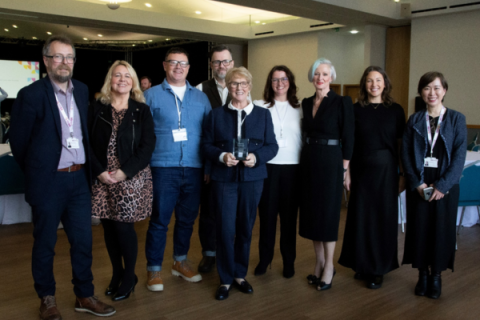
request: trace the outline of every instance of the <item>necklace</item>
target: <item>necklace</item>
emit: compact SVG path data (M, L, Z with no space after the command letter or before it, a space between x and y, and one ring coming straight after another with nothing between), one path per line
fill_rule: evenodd
M381 103L379 103L375 104L371 103L371 105L375 110L381 105L383 104Z

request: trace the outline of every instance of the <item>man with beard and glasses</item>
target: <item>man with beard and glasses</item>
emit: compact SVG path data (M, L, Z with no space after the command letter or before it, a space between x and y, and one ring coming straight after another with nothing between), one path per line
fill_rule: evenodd
M207 96L213 109L229 103L231 99L228 89L226 86L225 79L227 71L234 67L234 63L231 51L229 47L225 45L219 45L212 48L210 54L210 63L213 75L212 79L202 82L195 87L204 92ZM210 272L215 264L216 248L215 215L209 207L210 187L209 178L206 174L204 184L202 190L201 207L199 223L199 236L202 247L202 251L203 257L198 267L198 271L204 273Z
M98 316L110 316L116 312L114 308L98 300L94 295L93 276L91 271L92 255L90 172L86 166L89 156L87 130L88 88L81 82L71 79L74 65L76 59L73 44L69 38L57 35L49 38L43 48L43 60L49 76L37 81L21 90L12 108L10 142L13 155L25 174L26 184L25 198L32 208L33 232L32 270L35 290L41 300L40 311L40 319L61 319L55 300L55 282L53 271L54 250L57 239L57 228L61 220L69 241L75 298L75 312L88 312Z

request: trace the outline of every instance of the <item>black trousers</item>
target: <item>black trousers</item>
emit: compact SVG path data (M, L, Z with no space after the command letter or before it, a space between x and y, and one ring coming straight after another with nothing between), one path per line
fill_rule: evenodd
M216 224L215 213L212 209L211 201L213 201L212 197L213 195L211 191L212 187L212 181L208 184L204 184L202 187L201 200L201 207L199 217L199 230L198 232L202 248L202 252L203 256L216 256Z
M259 206L260 230L259 244L260 264L265 267L269 265L273 259L276 233L277 219L278 214L280 217L280 249L282 256L284 265L293 265L296 257L297 218L299 203L299 165L287 165L267 164L268 177L264 182L264 186L262 195Z

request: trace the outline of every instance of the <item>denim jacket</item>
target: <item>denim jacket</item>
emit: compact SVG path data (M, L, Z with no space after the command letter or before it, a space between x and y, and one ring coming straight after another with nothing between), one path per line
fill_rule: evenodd
M434 183L436 189L445 194L453 185L458 184L464 167L466 155L467 136L466 120L464 114L448 108L440 128L438 143L443 140L446 150L446 154L441 166L440 170L441 178ZM407 177L410 189L414 189L424 183L424 160L430 148L428 141L425 111L419 111L411 116L408 120L406 130L403 137L402 152L401 156L406 177Z
M183 100L176 100L181 111L181 128L186 128L187 132L187 141L174 142L172 131L178 129L178 115L174 93L171 87L165 78L162 84L152 87L145 92L146 103L150 108L154 122L154 129L156 137L156 145L152 156L150 165L153 167L187 167L200 168L204 165L200 149L202 137L202 128L207 116L211 110L210 103L206 95L186 82L186 91Z

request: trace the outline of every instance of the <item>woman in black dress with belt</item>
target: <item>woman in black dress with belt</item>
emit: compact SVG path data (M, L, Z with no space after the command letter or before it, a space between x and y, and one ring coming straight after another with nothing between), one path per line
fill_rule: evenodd
M365 71L360 82L359 102L354 104L355 124L355 142L353 155L346 175L345 188L351 191L343 245L339 263L355 271L355 279L365 280L368 288L375 289L380 288L383 282L383 275L399 267L397 255L398 205L398 196L405 188L405 177L398 175L403 173L399 152L405 125L405 114L402 107L394 102L390 96L391 88L390 81L384 70L380 67L370 66Z
M330 61L322 58L315 61L309 71L309 81L313 83L316 90L315 95L302 101L303 115L303 129L305 136L305 144L302 151L300 163L302 179L302 192L300 208L299 235L313 241L316 258L316 262L313 274L307 277L309 283L317 285L317 290L326 290L331 288L335 269L333 263L334 252L337 239L340 216L341 202L345 172L353 152L354 134L354 117L351 97L343 97L330 90L330 83L335 80L336 75L334 67Z
M443 99L448 89L448 83L440 72L428 72L421 77L418 86L418 92L427 105L426 110L417 112L409 118L403 139L402 159L409 187L407 193L407 226L403 264L410 264L419 270L419 279L415 288L415 294L435 299L439 298L441 294L441 272L449 268L453 271L455 254L457 209L459 198L459 181L465 164L467 140L466 120L464 115L443 105ZM428 187L434 188L430 192L424 189ZM424 195L432 194L429 198Z

